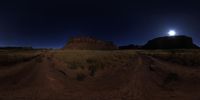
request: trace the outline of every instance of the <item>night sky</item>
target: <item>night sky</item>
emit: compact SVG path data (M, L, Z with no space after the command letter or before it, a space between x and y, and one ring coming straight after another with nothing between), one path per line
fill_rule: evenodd
M99 39L112 41L118 45L134 44L143 45L150 39L161 36L166 36L168 31L172 29L176 30L178 35L187 35L193 37L195 43L200 46L200 3L198 2L186 1L182 0L178 2L171 0L166 1L162 0L159 1L141 0L137 2L133 0L128 1L124 0L119 1L119 0L108 1L96 0L73 0L69 1L67 0L63 1L57 0L51 1L53 0L41 1L43 0L36 1L26 0L22 1L18 0L0 0L0 46L31 46L35 48L59 48L64 46L64 45L70 37L79 36L90 36Z

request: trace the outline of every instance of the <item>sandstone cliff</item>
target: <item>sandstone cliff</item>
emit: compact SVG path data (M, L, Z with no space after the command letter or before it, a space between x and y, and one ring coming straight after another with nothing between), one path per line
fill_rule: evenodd
M63 49L70 49L85 50L113 50L117 49L117 46L112 43L114 42L109 41L105 41L99 40L89 37L78 37L70 39L66 45L65 45Z

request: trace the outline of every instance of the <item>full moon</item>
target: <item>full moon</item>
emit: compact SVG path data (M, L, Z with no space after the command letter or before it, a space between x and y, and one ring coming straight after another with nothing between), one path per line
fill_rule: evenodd
M177 33L173 30L170 30L168 33L169 36L175 36L176 34Z

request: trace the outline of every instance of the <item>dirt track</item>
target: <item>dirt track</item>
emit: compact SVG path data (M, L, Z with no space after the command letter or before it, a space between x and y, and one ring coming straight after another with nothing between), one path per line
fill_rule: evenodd
M17 64L6 68L4 67L0 68L0 100L200 100L200 76L199 69L195 68L196 69L169 63L155 58L142 55L138 55L135 59L131 60L130 64L127 64L123 66L119 66L112 68L108 68L103 71L99 72L96 77L90 77L82 81L75 80L73 76L73 72L70 72L66 66L62 62L55 58L53 54L49 53L45 53L33 59L26 62Z

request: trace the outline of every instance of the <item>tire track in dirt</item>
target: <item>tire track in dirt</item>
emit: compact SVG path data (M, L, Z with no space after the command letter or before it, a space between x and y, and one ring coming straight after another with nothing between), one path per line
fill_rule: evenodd
M49 62L48 57L45 53L41 54L38 57L26 62L22 63L19 64L14 67L11 67L14 69L7 69L7 75L1 75L0 82L1 80L1 87L0 85L1 91L0 90L1 96L1 98L6 100L9 99L34 99L32 100L39 99L45 99L49 97L53 94L55 94L60 91L59 90L62 85L61 84L54 76L53 70L55 70L52 67L51 62Z
M118 66L114 68L109 68L105 70L99 76L95 77L89 78L81 82L74 79L75 80L71 79L67 76L69 75L67 67L63 65L63 62L58 60L54 56L52 52L46 52L41 54L36 58L31 60L12 67L14 69L8 69L8 71L0 74L0 99L5 100L13 100L17 99L22 100L67 100L130 100L198 100L198 94L200 91L199 80L195 81L190 81L193 79L190 75L195 73L195 70L190 70L187 68L183 68L180 66L175 65L165 62L163 62L158 59L143 55L137 55L134 59L130 60L129 66ZM172 78L169 83L165 84L166 78L169 78L170 73L174 73L178 75L172 77L177 77L181 80L175 80ZM200 77L195 74L194 77Z
M163 84L164 88L168 90L168 94L170 94L170 95L178 100L180 99L185 100L198 100L200 97L199 98L200 88L200 84L199 86L200 80L200 76L199 72L200 72L199 68L192 68L189 66L185 66L173 63L172 63L165 61L157 59L158 58L150 57L148 55L148 57L151 61L156 62L154 66L156 66L153 68L161 70L158 72L162 72L165 73L164 80L163 79ZM166 83L164 82L169 81Z

